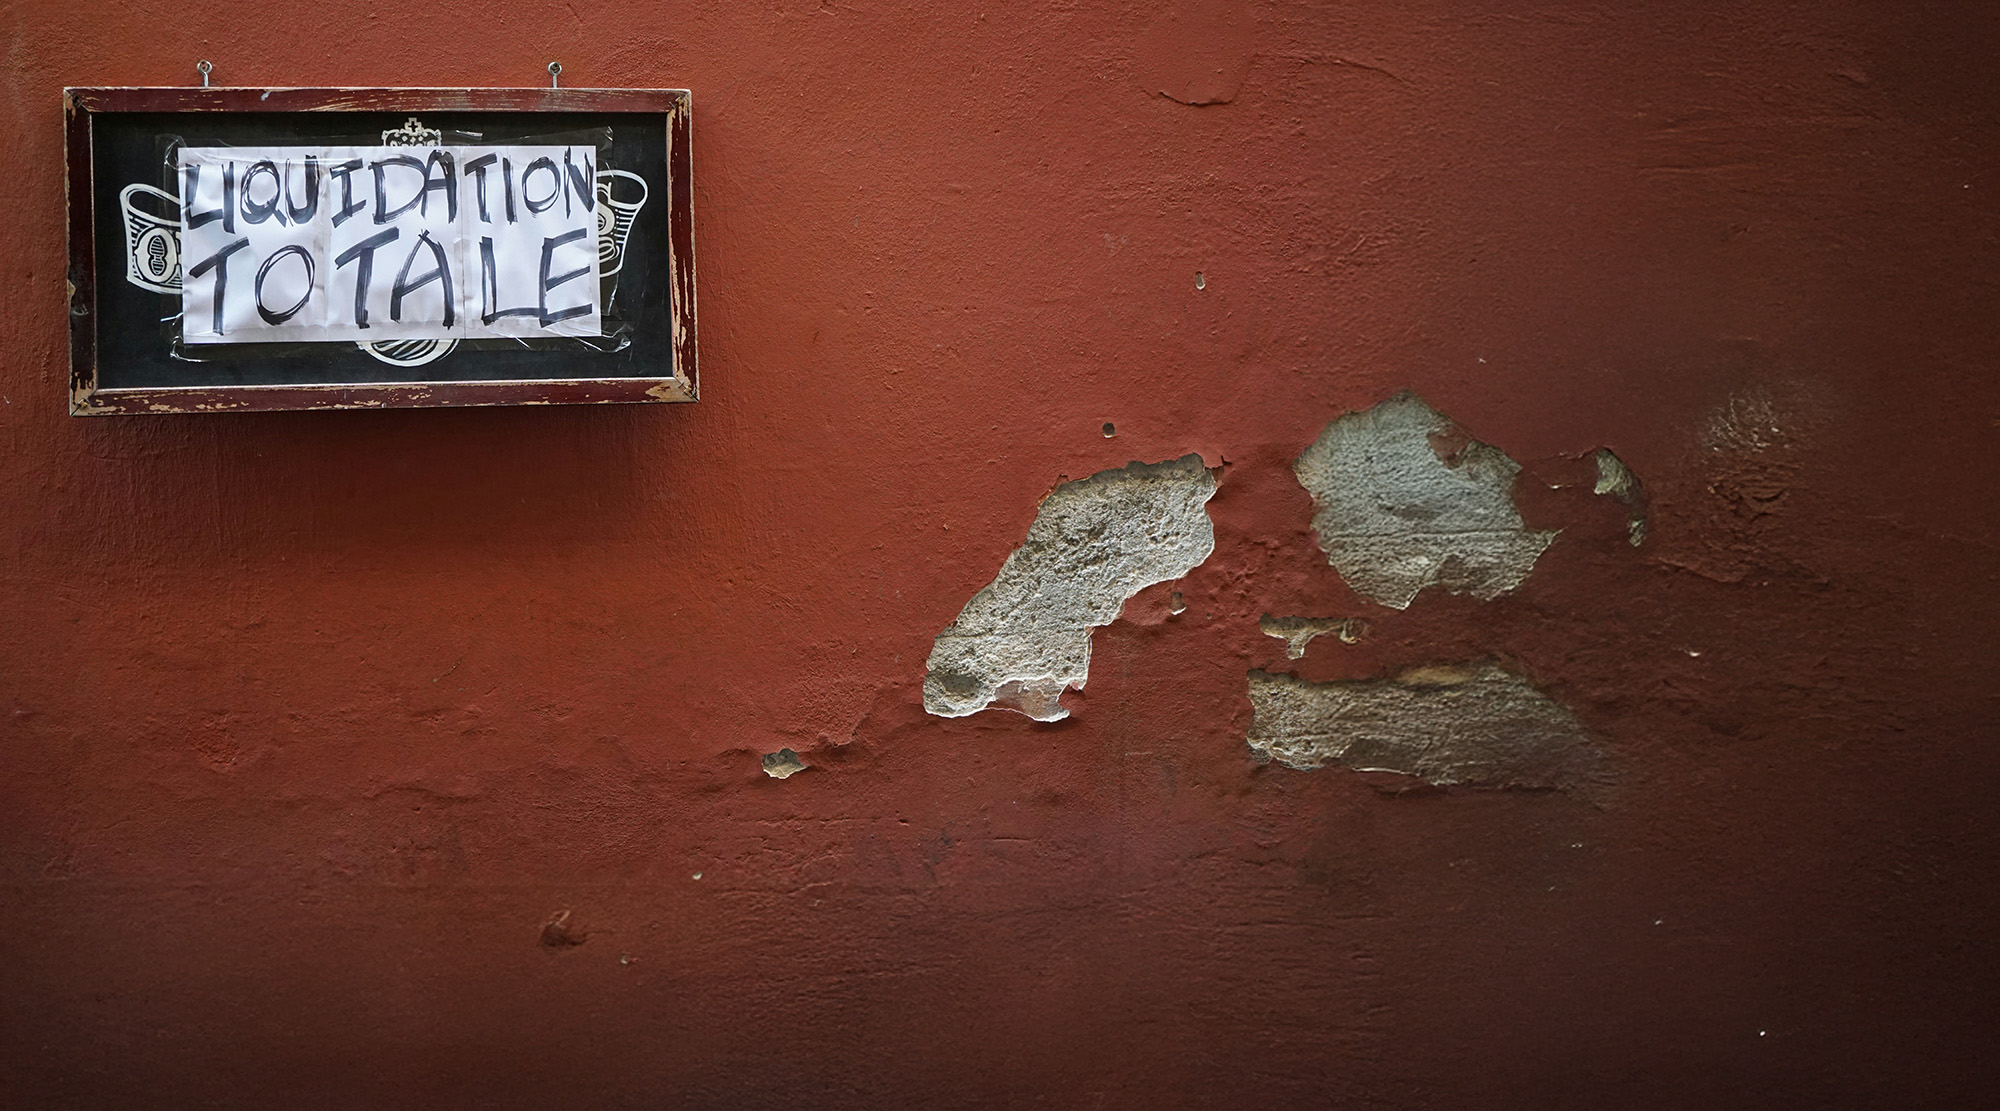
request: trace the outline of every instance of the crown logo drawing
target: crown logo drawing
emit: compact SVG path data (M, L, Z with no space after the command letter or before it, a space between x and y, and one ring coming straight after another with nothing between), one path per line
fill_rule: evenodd
M409 117L401 128L383 130L380 137L385 145L396 146L433 146L441 144L442 134L438 129L424 127L416 117Z

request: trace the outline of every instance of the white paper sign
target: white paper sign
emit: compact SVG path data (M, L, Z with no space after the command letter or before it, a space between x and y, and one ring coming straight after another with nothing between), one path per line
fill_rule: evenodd
M602 334L595 148L557 145L183 148L180 153L183 338L188 343L348 341L501 337L592 336Z

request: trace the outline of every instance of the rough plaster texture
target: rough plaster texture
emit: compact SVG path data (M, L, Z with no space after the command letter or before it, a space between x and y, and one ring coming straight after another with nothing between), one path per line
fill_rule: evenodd
M1326 556L1357 593L1392 608L1405 609L1424 588L1437 584L1452 593L1490 599L1519 587L1557 533L1527 528L1511 496L1519 465L1496 447L1470 439L1447 447L1456 426L1408 392L1332 421L1295 463L1296 476L1314 499L1313 527Z
M1041 504L1021 546L1008 556L994 580L969 600L955 621L938 635L929 656L923 694L926 711L942 717L961 717L997 704L1044 722L1069 716L1058 700L1064 690L1083 687L1087 679L1092 628L1114 622L1128 598L1147 586L1180 578L1208 557L1214 546L1214 530L1204 507L1216 491L1216 482L1197 454L1169 462L1131 465L1058 485Z
M548 0L478 5L13 0L2 4L0 307L0 1107L33 1109L798 1109L1952 1109L1992 1103L2000 978L1999 629L2000 475L2000 6L1970 2L1490 0L1251 4L1254 56L1228 104L1178 104L1140 71L1141 42L1170 4ZM692 88L703 395L699 405L87 419L66 416L61 86L194 83L204 56L222 84L544 86L554 58L567 85ZM925 713L920 678L934 639L1019 544L1052 481L1197 451L1219 472L1213 555L1093 631L1088 684L1063 722ZM1517 589L1487 602L1430 588L1406 611L1366 603L1324 559L1292 464L1332 419L1408 388L1521 463L1520 512L1561 536ZM1253 761L1246 670L1288 671L1307 683L1383 679L1438 660L1516 660L1610 755L1619 792L1602 806L1574 791L1378 790L1366 774ZM1633 549L1624 504L1592 494L1590 451L1609 444L1646 486L1652 535ZM1370 635L1290 659L1260 615L1365 615ZM760 762L787 747L812 768L779 781Z
M1574 788L1598 785L1603 776L1601 756L1574 715L1533 687L1525 678L1490 664L1413 669L1391 680L1310 682L1292 676L1252 670L1247 678L1254 718L1246 740L1256 756L1306 771L1332 762L1358 771L1396 773L1438 786Z

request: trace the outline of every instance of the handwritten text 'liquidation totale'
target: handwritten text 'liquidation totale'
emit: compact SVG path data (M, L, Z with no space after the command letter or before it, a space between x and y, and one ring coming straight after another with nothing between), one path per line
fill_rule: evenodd
M182 148L178 158L185 279L183 285L183 337L187 343L338 341L598 335L601 327L595 149L589 146L497 146L269 148Z

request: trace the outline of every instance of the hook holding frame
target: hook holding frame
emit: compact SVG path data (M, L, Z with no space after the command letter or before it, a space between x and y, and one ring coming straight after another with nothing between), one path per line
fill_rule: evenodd
M201 76L201 87L206 88L210 86L210 74L213 67L211 62L206 59L202 59L197 62L196 68Z
M559 76L562 70L562 64L558 61L552 61L548 63L547 70L550 75L551 88L559 88Z

